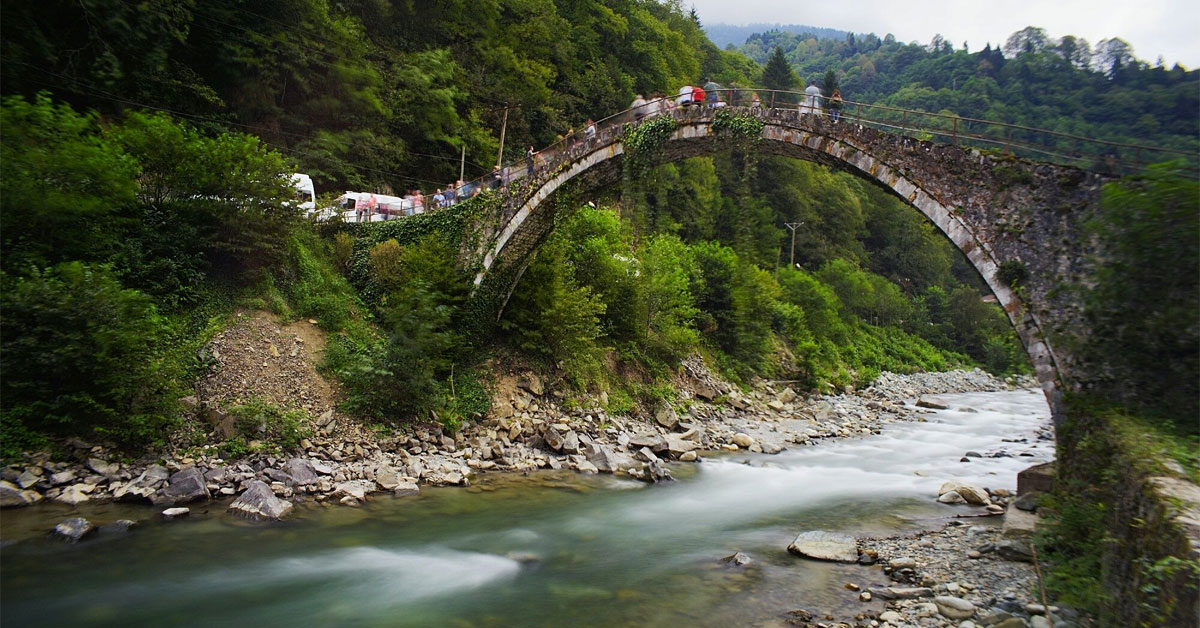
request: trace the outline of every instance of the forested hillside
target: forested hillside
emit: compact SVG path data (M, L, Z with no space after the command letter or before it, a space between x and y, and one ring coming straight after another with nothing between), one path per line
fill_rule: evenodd
M496 159L504 116L508 158L627 107L635 94L667 93L705 79L760 86L777 80L751 57L714 47L683 3L636 0L441 2L282 0L253 4L218 1L139 6L114 1L23 3L6 7L2 24L3 166L0 175L3 303L1 415L7 452L52 434L99 433L133 444L162 437L179 415L177 400L207 366L198 351L238 307L272 310L285 318L311 317L335 335L324 369L344 382L345 409L383 422L435 416L451 423L487 410L490 358L510 358L561 378L575 394L608 393L616 409L663 394L679 358L700 353L729 378L780 377L814 388L865 384L882 369L906 371L978 364L1000 373L1027 369L1023 352L1000 309L986 301L980 280L939 232L910 207L860 180L811 164L738 151L652 168L583 207L557 230L524 277L494 335L480 341L459 326L470 283L458 267L453 237L427 234L461 218L461 208L375 225L312 225L287 204L289 172L310 172L320 191L432 189L455 179L465 150L468 178L488 171ZM849 68L842 82L848 92L899 100L916 88L958 99L966 82L918 88L883 78L907 72L848 71L905 51L926 71L952 61L981 72L983 56L880 42L848 41L829 45ZM1171 100L1196 74L1120 65L1111 76L1076 68L1071 76L1106 84L1133 76L1161 76ZM1056 52L1035 46L971 82L1002 92L1006 73L1042 67ZM1168 138L1186 132L1183 113L1157 118ZM1078 120L1077 114L1046 101L1051 119ZM998 99L985 101L1002 113L1033 114ZM1034 74L1021 89L1058 93Z
M1017 124L1073 134L1088 138L1139 143L1195 151L1200 133L1200 71L1175 66L1151 65L1135 57L1131 46L1117 37L1092 44L1070 34L1055 40L1042 28L1029 27L1011 35L1002 46L989 44L973 54L940 35L927 45L899 42L890 33L884 37L848 34L836 39L809 33L797 34L775 31L754 34L737 49L758 62L765 63L777 47L803 82L823 84L825 73L833 71L847 100Z

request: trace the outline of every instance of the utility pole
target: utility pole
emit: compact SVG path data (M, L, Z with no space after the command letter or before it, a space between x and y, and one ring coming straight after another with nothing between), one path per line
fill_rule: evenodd
M785 223L785 226L792 231L790 262L789 268L795 268L794 256L795 240L796 229L804 224L802 220L801 222Z
M506 103L503 115L502 124L497 162L497 167L502 167L502 161L505 136L507 119L509 108L508 104Z
M465 165L465 143L463 143L460 159L460 175L458 179L460 181L464 181Z

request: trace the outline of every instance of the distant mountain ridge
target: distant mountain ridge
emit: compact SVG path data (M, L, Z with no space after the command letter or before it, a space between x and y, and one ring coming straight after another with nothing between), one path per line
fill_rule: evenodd
M798 24L766 23L756 23L745 25L738 25L720 23L702 26L704 31L712 42L723 49L730 45L737 47L741 46L752 34L774 31L780 31L793 34L810 33L820 38L845 39L848 31Z

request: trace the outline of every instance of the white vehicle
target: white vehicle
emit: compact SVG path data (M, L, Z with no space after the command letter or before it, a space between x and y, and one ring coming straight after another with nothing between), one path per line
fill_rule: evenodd
M364 192L355 192L347 191L336 200L336 206L344 222L368 222L383 221L424 212L424 208L416 205L414 200L394 196ZM373 210L371 206L371 200L372 196L375 202Z
M307 215L311 215L316 209L315 188L312 180L309 175L302 173L293 173L291 178L294 189L294 197L298 204L298 208Z

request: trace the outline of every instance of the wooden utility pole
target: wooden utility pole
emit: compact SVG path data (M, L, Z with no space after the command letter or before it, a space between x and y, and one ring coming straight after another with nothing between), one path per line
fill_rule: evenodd
M465 165L465 142L462 147L460 159L460 175L458 179L460 181L464 181Z
M497 167L502 167L502 161L505 138L507 119L509 108L508 104L506 103L503 115L502 124L497 162Z
M790 261L789 268L794 268L795 266L794 257L795 239L796 229L804 223L800 221L801 222L786 223L784 225L792 231L791 246Z

